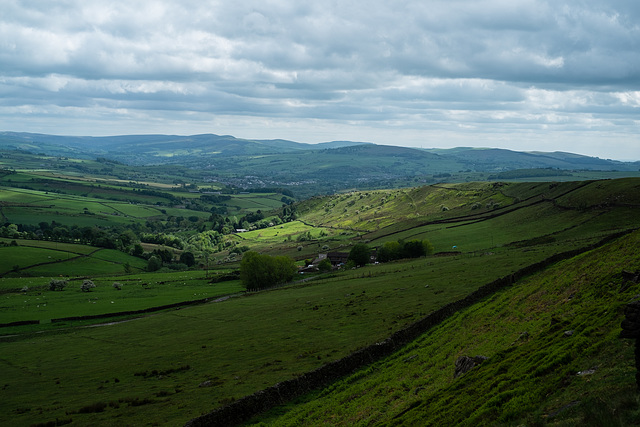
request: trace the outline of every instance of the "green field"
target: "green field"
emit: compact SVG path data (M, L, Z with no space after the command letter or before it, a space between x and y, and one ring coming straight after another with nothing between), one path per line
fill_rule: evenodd
M226 235L218 242L227 252L236 246L303 259L331 250L348 251L353 242L367 242L371 247L399 239L429 239L441 255L398 261L320 275L300 275L300 281L276 289L245 294L238 280L210 283L213 274L225 274L238 265L229 264L214 272L201 271L142 273L147 261L121 252L66 243L15 239L18 246L0 246L6 278L0 279L0 323L37 319L43 324L3 327L0 348L5 398L0 406L0 424L21 425L70 421L77 425L176 425L276 383L297 376L384 339L405 326L495 280L561 252L585 247L611 234L640 227L640 180L573 183L475 183L343 194L315 198L297 205L298 220L244 233ZM624 370L606 370L612 353L629 354L630 348L620 342L606 352L601 342L612 343L613 330L619 325L620 303L638 293L637 285L619 292L621 269L640 269L637 251L640 239L637 232L607 246L537 273L454 317L399 353L317 394L302 399L300 408L289 407L281 420L273 414L255 421L287 425L395 423L421 425L431 419L420 414L433 404L435 424L459 423L461 417L480 423L526 421L570 402L580 383L573 381L547 400L550 385L560 388L550 375L567 376L570 370L584 369L588 359L601 360L603 378L610 374L622 380L620 392L629 389ZM237 295L224 301L161 311L145 316L119 316L116 323L90 328L91 323L112 323L103 319L47 323L50 319L73 316L102 315L228 295ZM451 367L456 356L468 352L487 353L489 374L470 375L457 382L451 381ZM575 348L547 335L552 317L576 332ZM69 285L62 291L48 291L48 281L69 275ZM90 293L79 290L83 278L90 277L97 286ZM498 403L486 406L468 390L476 390ZM243 195L246 210L258 209L252 195ZM515 347L511 344L526 329L531 339ZM502 402L510 404L508 416L495 411ZM124 275L125 262L135 271ZM122 291L114 289L113 282L122 283ZM584 322L596 316L593 328Z
M6 418L22 424L49 421L92 404L132 398L150 402L134 411L125 403L100 413L71 415L75 423L107 425L116 417L124 417L132 423L151 418L167 425L179 423L219 405L319 366L326 360L333 360L369 343L382 339L409 322L448 302L458 299L482 284L514 271L522 265L548 255L542 252L526 252L516 257L514 253L487 257L426 259L369 267L300 286L233 299L220 303L189 308L103 328L87 330L75 329L56 335L13 337L0 343L3 359L13 361L4 380L9 391L28 381L37 391L4 401ZM118 291L103 286L104 290L84 294L78 290L61 291L92 310L125 303L114 299ZM160 380L135 376L135 372L173 369L189 364L189 370L165 376ZM23 355L25 345L29 345L30 354L50 354L51 358L42 359L25 379L22 367L32 366L31 356ZM15 295L17 301L27 301L33 311L41 300ZM198 385L208 379L217 385L204 390ZM59 364L58 360L74 360L73 364ZM160 407L164 409L161 422L157 417ZM90 300L94 295L98 297L94 305ZM62 401L54 396L69 396ZM130 286L138 293L146 291ZM490 261L492 269L483 268Z
M128 264L132 269L140 271L146 267L146 261L123 253L119 251L65 243L24 240L16 240L17 246L6 246L0 247L0 256L3 260L0 264L0 276L67 276L115 274L124 272L124 265Z
M457 314L393 355L367 367L319 392L313 393L285 408L278 408L269 415L258 417L252 425L304 426L321 425L419 425L427 426L458 425L470 426L481 425L637 425L640 420L640 403L636 391L632 341L618 338L623 306L638 295L640 284L623 285L621 272L631 267L640 268L640 234L636 232L604 248L562 263L511 287ZM487 356L487 361L461 377L454 378L454 362L459 356Z
M0 279L0 298L2 302L2 310L0 314L0 323L6 323L29 320L38 320L46 323L51 319L78 316L93 316L119 312L141 310L171 304L177 302L197 300L217 297L242 291L239 281L222 282L214 284L210 283L210 278L205 277L205 272L181 272L175 273L153 274L149 273L133 275L91 278L96 287L88 293L80 291L83 278L71 278L65 290L53 292L48 290L49 277L9 279ZM120 283L123 287L119 291L113 287L114 282ZM21 327L15 329L24 330L28 328Z

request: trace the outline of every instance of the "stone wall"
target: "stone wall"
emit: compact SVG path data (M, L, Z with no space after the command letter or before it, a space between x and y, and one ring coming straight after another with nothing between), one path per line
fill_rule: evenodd
M596 248L632 231L630 230L609 236L598 243L586 247L557 254L537 263L525 267L510 275L503 277L481 287L464 298L446 305L415 322L396 332L383 341L358 350L343 358L329 363L295 378L278 383L273 386L237 400L208 414L197 417L187 422L184 427L195 427L230 426L242 423L261 413L321 387L325 386L370 364L392 354L453 314L478 302L497 291L510 285L526 276L537 272L559 261L571 258L579 254Z

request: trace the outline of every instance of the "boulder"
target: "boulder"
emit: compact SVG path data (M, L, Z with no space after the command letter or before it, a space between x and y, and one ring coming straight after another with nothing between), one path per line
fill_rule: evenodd
M622 338L629 338L631 339L640 337L640 301L633 301L625 306L624 310L625 318L622 322L621 325L622 330L620 336Z
M454 378L458 378L459 376L463 375L473 368L487 360L488 358L484 356L475 356L471 357L467 356L462 356L457 359L455 363L455 367Z

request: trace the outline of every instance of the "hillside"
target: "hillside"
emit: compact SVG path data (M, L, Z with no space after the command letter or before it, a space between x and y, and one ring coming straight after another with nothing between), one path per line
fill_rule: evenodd
M310 144L284 140L249 140L226 135L207 134L186 136L170 135L130 135L98 137L61 136L0 131L0 150L18 150L42 155L88 159L102 158L128 165L179 168L186 176L194 176L200 180L213 180L245 188L268 187L287 187L302 198L352 189L373 189L406 187L439 182L460 182L541 177L545 180L572 180L640 176L640 162L624 162L566 153L519 152L502 149L423 149L381 145L348 141L338 141ZM502 172L524 170L523 172L505 176L496 175Z
M255 422L259 425L299 426L308 425L417 425L430 426L453 425L637 425L640 421L640 402L636 392L633 341L619 338L624 305L637 297L640 284L624 280L622 271L640 271L640 233L636 232L602 248L563 262L516 284L455 315L393 355L367 367L319 392L308 395L296 404L276 410L272 416L262 416ZM484 356L486 360L461 377L454 377L456 359L463 356Z
M612 234L639 227L640 183L637 179L603 181L558 183L471 183L327 196L295 205L303 222L294 221L231 236L237 243L269 253L307 258L327 249L347 251L354 242L367 242L372 246L400 239L429 239L441 255L371 265L355 270L338 271L268 291L243 294L236 279L214 280L209 271L106 273L92 278L98 287L87 295L78 288L84 277L70 276L67 290L52 293L45 288L51 277L0 278L4 309L0 313L0 324L20 320L36 320L28 324L3 327L0 348L5 392L0 423L26 425L61 421L79 425L112 425L114 418L126 424L153 423L160 425L178 425L280 382L295 379L404 330L412 324L502 278L509 277L556 254L593 245ZM502 297L492 297L467 310L483 314L469 324L480 329L465 336L490 359L486 367L503 357L489 351L494 343L498 350L515 333L505 326L498 330L487 327L505 319L524 319L531 343L542 336L550 316L570 323L572 314L542 298L566 291L544 288L548 283L565 287L556 268L571 270L580 257L539 273L548 278L533 286L527 279L504 291L540 288L541 307L550 310L540 317L524 314L528 308L501 315L505 302L484 312L485 305ZM576 290L584 283L614 283L616 298L625 298L638 292L634 286L618 294L619 274L624 262L633 270L638 236L588 253L595 274L584 279L567 276ZM404 394L419 400L427 395L416 389L431 377L405 378L407 390L396 390L378 402L380 410L395 415L418 404L404 399ZM449 377L453 356L467 347L452 348L445 351L430 350L402 363L421 362L419 369L426 370L432 361ZM587 356L600 359L607 343L597 330L588 332L595 341ZM90 329L87 325L107 322L102 318L73 318L94 314L127 321ZM585 290L569 301L587 304L600 294ZM368 217L359 218L352 209L379 214L380 225ZM610 320L620 312L608 310L593 313ZM579 355L571 355L571 369L582 369ZM152 316L122 312L158 308ZM171 302L191 302L200 304L162 309ZM345 226L344 208L357 221ZM228 274L234 264L225 264L216 276ZM549 353L549 365L565 367L566 359L555 365L553 353ZM445 391L444 382L433 375L434 385ZM438 391L437 398L453 399L453 395ZM293 411L292 424L305 421ZM598 271L611 263L611 274ZM513 381L505 375L502 390ZM477 387L494 388L490 380ZM408 422L420 417L406 412ZM611 299L609 305L621 304L622 299ZM121 291L111 285L115 282L123 284ZM603 291L601 300L614 297ZM534 403L543 411L545 403Z

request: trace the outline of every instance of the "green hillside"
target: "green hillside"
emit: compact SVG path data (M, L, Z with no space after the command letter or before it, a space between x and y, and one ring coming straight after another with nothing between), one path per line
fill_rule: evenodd
M439 149L424 149L345 141L339 141L311 144L282 140L249 140L226 135L205 134L184 136L174 135L127 135L102 137L64 136L8 132L0 132L0 150L4 150L7 156L32 154L44 157L83 159L79 163L88 168L93 159L101 159L105 164L100 169L124 179L133 176L154 176L156 180L174 182L207 182L243 188L284 187L302 198L354 189L359 190L410 187L441 182L461 182L507 180L574 180L632 177L640 176L640 162L627 162L591 157L569 153L520 152L503 149L469 148ZM0 152L0 169L4 162ZM126 165L135 167L126 172ZM44 168L51 161L43 161Z
M513 286L455 315L393 355L289 406L257 419L257 425L299 426L304 425L403 425L439 426L444 425L637 425L640 421L640 402L636 392L633 341L618 338L625 304L637 298L640 284L623 281L622 271L640 271L640 233L636 232L602 248L560 263ZM454 378L455 362L460 356L484 356L488 359L461 377Z
M289 207L300 219L228 237L230 248L244 245L266 252L308 258L329 249L347 251L355 241L377 246L387 241L429 238L439 255L370 265L362 268L300 278L309 279L268 291L243 294L238 281L217 282L208 270L122 274L125 258L100 257L122 270L91 277L99 287L87 294L79 289L88 272L69 277L70 285L60 292L46 290L49 277L0 278L1 323L32 319L42 323L1 328L0 351L5 397L0 405L0 423L12 425L53 424L89 425L138 424L177 425L277 383L293 379L389 337L444 306L461 299L484 286L558 254L595 244L608 236L640 227L640 183L638 179L588 182L548 183L475 183L353 193L312 199ZM431 404L435 424L447 424L455 415L485 423L542 418L575 401L598 396L597 391L582 396L578 385L593 378L617 379L622 394L633 380L629 345L613 338L620 323L620 305L638 293L636 284L620 291L622 269L638 270L638 232L541 271L461 312L391 357L302 401L322 396L316 409L289 407L283 420L275 419L274 424L366 423L379 419L388 424L422 424L431 419ZM489 357L486 364L455 381L451 381L454 359L464 355ZM117 313L206 298L207 303L157 311L150 316ZM334 398L333 392L368 380L382 384L375 395L358 399L370 385ZM48 324L52 318L91 315L116 315L121 322L88 329L88 324L109 322L103 319L64 320ZM72 254L123 254L115 251L90 253L75 243L58 248ZM31 248L44 253L30 256L48 259L54 247ZM623 355L619 371L611 367L613 354ZM596 373L584 377L573 374L597 366ZM329 406L343 406L345 413L330 413ZM542 400L551 384L558 393ZM227 274L235 265L230 263L218 274ZM112 286L113 281L124 285L121 291ZM574 330L570 338L563 335L566 330ZM502 412L500 402L511 405ZM473 396L490 396L486 401Z

